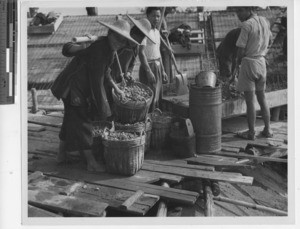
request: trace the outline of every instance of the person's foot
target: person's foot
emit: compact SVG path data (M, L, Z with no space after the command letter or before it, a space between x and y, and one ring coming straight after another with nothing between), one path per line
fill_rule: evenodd
M260 133L262 137L268 138L272 138L273 136L273 132L272 131L265 128L262 132L261 130L261 133Z
M66 152L58 152L57 157L56 155L56 160L58 164L61 164L66 163L67 159L67 157Z
M255 140L256 136L255 138L255 132L247 131L243 131L245 132L237 132L237 133L236 135L241 138L248 140Z
M87 171L92 172L105 172L105 168L102 164L102 166L98 163L95 161L93 162L91 162L87 163Z

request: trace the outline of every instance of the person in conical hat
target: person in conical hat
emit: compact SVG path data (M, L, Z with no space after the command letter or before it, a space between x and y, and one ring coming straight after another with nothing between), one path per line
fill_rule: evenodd
M68 151L79 151L85 156L88 171L102 171L103 169L96 160L92 152L93 141L92 130L92 120L105 120L111 116L111 110L107 99L104 82L108 82L121 97L125 95L114 82L110 76L106 74L112 63L116 52L130 43L137 45L139 44L130 36L130 24L124 20L118 20L112 24L108 24L103 22L98 22L109 29L107 36L103 36L86 48L82 44L78 44L70 42L64 45L62 51L63 55L67 57L74 57L71 61L59 75L51 88L53 95L58 99L62 99L64 104L65 109L63 122L59 136L60 140L59 151L57 157L57 161L61 163L66 161Z
M136 57L138 56L139 46L132 42L129 42L128 45L121 49L117 52L119 59L123 75L125 79L129 81L133 80L132 72L136 61ZM133 27L131 28L130 33L131 37L139 44L143 42L143 40L148 39L155 44L151 37L149 33L151 29L151 25L148 19L144 18L137 20L130 16L126 15L129 20L133 23ZM109 73L116 83L120 83L122 80L121 73L116 59L110 69L111 71ZM108 100L112 108L113 104L112 91L111 86L107 85L106 88ZM119 20L122 16L118 16Z

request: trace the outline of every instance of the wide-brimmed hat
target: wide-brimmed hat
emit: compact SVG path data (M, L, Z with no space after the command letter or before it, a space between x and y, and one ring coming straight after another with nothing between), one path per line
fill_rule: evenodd
M127 14L126 15L135 26L146 36L149 40L155 44L156 44L156 43L150 35L150 33L149 33L151 29L151 24L147 18L143 18L139 20L137 20L133 18Z
M98 24L99 23L104 26L113 31L126 38L136 44L139 45L139 43L133 39L130 35L130 24L126 21L122 19L119 19L112 24L108 24L104 22L98 20Z

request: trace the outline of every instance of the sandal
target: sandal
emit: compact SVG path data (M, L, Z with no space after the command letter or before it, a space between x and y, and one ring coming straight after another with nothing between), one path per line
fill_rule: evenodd
M248 140L255 140L255 133L256 132L252 133L248 131L243 131L245 132L237 132L236 135L241 138Z
M273 137L273 133L268 131L264 129L264 130L260 132L260 135L263 137L268 138L272 138Z

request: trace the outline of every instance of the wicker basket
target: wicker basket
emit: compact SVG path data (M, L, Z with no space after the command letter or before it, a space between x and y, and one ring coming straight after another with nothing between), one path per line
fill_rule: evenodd
M151 135L152 126L152 122L148 114L145 121L146 122L140 122L132 124L127 124L115 123L115 130L120 131L128 132L132 133L136 133L140 132L145 131L146 135L145 138L145 152L147 152L148 151L150 147Z
M93 138L92 152L96 158L101 160L104 161L104 148L101 135L101 131L103 131L106 129L114 130L114 125L112 122L106 121L94 121L93 124L92 134Z
M126 175L130 176L135 174L142 166L144 159L145 135L145 131L143 134L135 139L126 141L122 141L103 139L104 151L104 156L106 164L106 170L111 173Z
M153 149L160 149L166 146L167 146L168 140L168 136L170 132L172 121L172 117L170 113L162 113L159 109L155 109L153 113L150 114L150 115L152 122L151 138L150 147Z
M112 94L115 105L115 111L116 121L117 121L121 123L129 123L131 124L145 120L145 118L147 114L153 98L153 93L151 89L147 86L143 84L138 82L134 82L134 84L138 84L141 87L148 91L151 96L146 100L142 102L136 101L121 101L118 96L117 97L113 89Z

